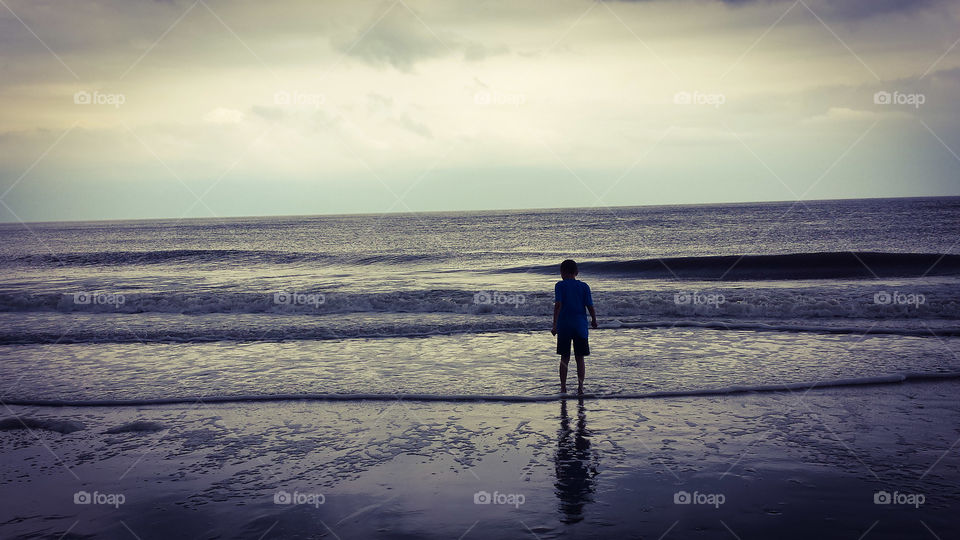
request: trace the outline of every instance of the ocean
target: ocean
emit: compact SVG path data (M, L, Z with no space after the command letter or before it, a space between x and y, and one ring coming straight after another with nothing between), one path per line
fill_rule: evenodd
M960 367L960 197L688 206L409 214L18 224L0 225L0 404L6 412L0 420L0 536L7 538L619 538L810 537L828 531L835 537L905 538L927 531L944 538L957 528L960 420L956 399ZM559 263L573 257L593 292L600 328L591 331L584 396L559 395L555 342L549 331Z
M556 394L554 340L549 334L553 287L563 258L580 262L580 278L591 285L601 326L591 334L587 391L599 397L697 391L959 372L960 339L960 197L545 210L21 224L0 225L0 376L16 383L4 395L8 403L81 403L216 399L233 400L335 395L339 398L418 395L433 398L538 399Z

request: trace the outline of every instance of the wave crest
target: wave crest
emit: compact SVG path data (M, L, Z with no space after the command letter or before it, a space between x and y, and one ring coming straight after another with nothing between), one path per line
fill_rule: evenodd
M319 252L295 252L223 249L174 249L176 250L77 252L36 254L22 256L4 261L5 265L39 267L134 266L140 265L228 263L261 264L275 264L279 265L303 263L325 263L363 266L375 264L415 263L444 260L451 256L447 254L382 254L360 253L345 255L335 255Z
M673 257L627 260L587 261L578 263L581 273L628 276L635 278L664 279L746 280L831 279L865 279L883 277L919 277L937 275L960 275L960 255L929 253L838 252L689 257ZM527 272L554 274L558 272L558 265L507 268L505 272Z

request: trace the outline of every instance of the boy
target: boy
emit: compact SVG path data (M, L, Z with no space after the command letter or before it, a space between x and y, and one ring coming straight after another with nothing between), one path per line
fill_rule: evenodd
M588 341L588 329L585 308L589 311L592 320L591 324L593 328L597 328L597 320L590 289L586 283L577 280L578 268L575 261L568 259L561 262L560 271L562 280L555 285L555 301L552 332L557 338L557 352L560 356L559 372L561 385L561 393L567 393L566 382L572 340L577 367L578 383L578 393L582 395L585 372L584 356L590 355Z

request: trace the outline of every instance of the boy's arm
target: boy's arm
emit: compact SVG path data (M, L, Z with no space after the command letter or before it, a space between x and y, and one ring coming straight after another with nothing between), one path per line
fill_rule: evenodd
M553 317L553 322L551 332L555 336L557 333L557 322L558 316L562 306L562 302L555 302Z
M593 305L592 294L589 285L584 284L585 290L586 288L585 303L586 307L591 316L592 322L591 324L593 328L597 328L598 324L597 325L596 313Z

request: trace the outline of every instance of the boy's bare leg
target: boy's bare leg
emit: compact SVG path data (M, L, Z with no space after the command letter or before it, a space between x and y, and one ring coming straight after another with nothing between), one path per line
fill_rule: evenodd
M583 393L583 384L585 376L585 364L583 355L575 355L576 365L577 365L578 385L578 393Z
M570 355L560 355L560 362L559 371L561 386L561 393L567 393L566 384L568 369L568 364L570 359Z

